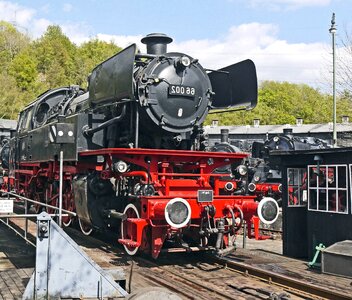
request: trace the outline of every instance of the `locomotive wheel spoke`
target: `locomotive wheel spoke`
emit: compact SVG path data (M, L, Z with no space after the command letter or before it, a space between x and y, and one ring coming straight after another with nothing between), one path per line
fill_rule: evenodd
M135 241L136 239L137 232L136 231L136 226L126 220L123 220L121 224L121 238L124 239L131 240ZM130 203L131 204L128 204L124 210L124 214L126 214L127 218L140 218L140 216L137 208L134 204ZM132 255L136 255L139 249L139 247L135 247L126 245L123 245L126 252L127 253L132 256Z
M93 232L93 227L85 221L79 218L78 219L79 225L81 230L83 234L88 236L92 234Z

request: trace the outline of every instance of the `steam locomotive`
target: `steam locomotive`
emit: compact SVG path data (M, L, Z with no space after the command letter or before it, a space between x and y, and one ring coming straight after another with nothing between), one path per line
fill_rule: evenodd
M270 155L271 152L276 150L285 151L305 150L316 149L322 149L331 147L327 142L318 138L293 136L291 128L285 128L282 134L274 136L261 143L262 142L254 142L252 146L252 153L251 158L247 158L249 169L249 182L248 189L250 193L257 195L257 200L259 201L264 198L270 197L276 200L281 207L282 195L282 179L280 166L273 156Z
M141 40L147 47L147 53L139 53L135 43L95 67L88 79L88 92L77 86L61 87L45 92L21 111L16 135L9 143L1 158L7 165L12 188L30 199L57 206L59 199L60 161L63 161L62 185L63 197L63 208L77 213L79 226L84 234L89 235L95 230L113 229L121 235L118 240L130 256L143 251L157 258L160 252L210 250L222 255L234 248L236 233L243 221L247 222L250 231L252 221L259 215L263 222L273 222L278 216L277 202L268 200L259 207L254 197L243 192L241 176L245 175L247 169L239 164L248 155L240 152L207 151L208 141L201 126L210 109L242 108L249 109L255 107L257 100L257 81L254 62L247 60L213 71L204 69L197 60L186 54L174 52L167 53L167 44L173 40L164 34L149 34ZM63 217L63 225L70 226L72 217ZM220 171L227 165L232 165L228 172ZM37 212L44 208L36 205Z

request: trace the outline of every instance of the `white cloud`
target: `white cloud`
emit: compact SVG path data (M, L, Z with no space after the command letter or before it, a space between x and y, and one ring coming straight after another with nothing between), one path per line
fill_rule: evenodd
M36 10L6 1L0 1L0 19L17 25L17 29L25 32L33 38L37 38L41 36L46 30L48 26L54 24L53 22L47 19L43 18L36 18L37 11ZM67 22L62 24L58 24L61 28L64 34L68 36L72 41L78 44L86 41L90 38L92 30L89 26L84 23L78 23L80 22L72 23ZM63 9L67 12L72 10L72 5L67 3L63 5ZM39 10L43 12L47 12L51 9L49 5L43 5Z
M59 24L64 34L70 38L70 40L78 45L89 40L91 36L92 28L88 25L86 23L78 22L68 22L70 23Z
M6 1L0 1L0 20L3 20L8 22L15 23L19 26L22 27L27 27L35 14L35 10L33 9L27 8L20 5L16 4Z
M277 37L278 28L271 24L250 23L232 27L229 30L226 36L221 39L215 40L194 40L182 42L176 42L170 45L170 51L176 51L188 53L193 57L198 58L202 65L207 68L216 69L229 65L248 58L252 59L256 65L259 81L267 80L288 81L296 83L307 83L318 87L322 81L321 76L322 70L327 52L325 44L317 43L306 44L304 43L291 44Z
M254 8L263 8L263 7L269 10L294 10L299 9L305 7L326 6L330 4L332 0L249 0L249 5Z
M51 23L49 20L42 18L38 19L36 19L32 21L30 36L34 38L40 37L46 30L49 25L52 25L52 21Z
M135 36L115 35L103 34L101 33L96 35L96 37L100 40L107 42L112 42L121 47L124 48L133 43L136 43L139 48L143 48L143 44L139 41L141 40L143 36L141 35Z
M203 67L211 69L218 69L249 58L253 60L257 67L258 79L260 81L268 80L287 81L295 83L306 83L315 87L321 86L325 81L321 74L330 72L326 67L328 48L327 44L317 43L309 43L311 44L299 43L291 44L284 40L277 38L279 28L272 24L249 23L231 27L223 37L214 40L206 39L201 40L175 41L168 46L168 52L181 52L186 53L199 60ZM113 41L121 47L125 47L132 43L136 43L143 53L147 47L139 42L143 36L123 36L102 34L98 34L96 38L109 42Z
M266 80L288 81L296 83L307 83L314 86L320 86L329 71L326 66L330 61L329 46L321 43L300 43L292 44L278 37L279 29L276 25L270 24L250 23L231 27L226 34L213 40L208 39L180 41L176 40L168 46L169 51L176 51L186 53L198 59L205 68L216 69L235 63L248 58L252 59L256 64L259 81ZM0 19L7 21L14 21L15 14L17 24L30 30L29 32L33 38L39 37L52 22L44 18L35 18L36 11L7 1L0 1ZM93 29L85 23L72 22L59 24L65 34L74 42L79 45L93 37ZM112 41L121 47L125 47L132 43L136 43L143 53L146 48L140 41L142 36L111 35L100 33L94 37L108 42ZM304 2L323 5L329 2L329 0L282 0L263 0L262 2L297 5Z

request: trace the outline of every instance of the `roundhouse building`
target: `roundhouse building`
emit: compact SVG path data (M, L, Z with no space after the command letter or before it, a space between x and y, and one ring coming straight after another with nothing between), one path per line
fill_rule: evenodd
M296 124L272 125L260 125L259 120L255 119L253 125L235 126L220 126L216 120L213 120L212 125L204 127L205 131L209 136L210 144L211 145L221 141L221 129L229 129L229 139L231 143L238 147L243 151L250 152L253 141L262 142L274 136L282 134L284 130L288 128L292 129L292 134L297 136L318 138L324 140L330 144L332 144L333 129L333 123L313 124L304 124L302 119L298 118ZM343 117L342 122L336 124L337 138L337 145L340 147L352 147L352 123L350 123L348 117Z
M4 139L8 139L11 138L16 130L17 125L17 121L15 120L4 119L0 119L0 142L4 140Z

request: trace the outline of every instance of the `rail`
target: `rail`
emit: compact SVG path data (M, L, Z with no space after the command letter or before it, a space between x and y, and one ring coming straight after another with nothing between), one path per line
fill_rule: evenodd
M212 257L213 261L228 268L241 272L247 276L251 276L259 278L267 282L276 284L282 286L288 287L301 292L323 298L333 300L338 300L351 299L350 295L348 295L342 291L341 292L332 290L321 286L315 285L306 281L299 280L285 275L262 269L245 263L239 262L234 261L228 258L218 258Z

